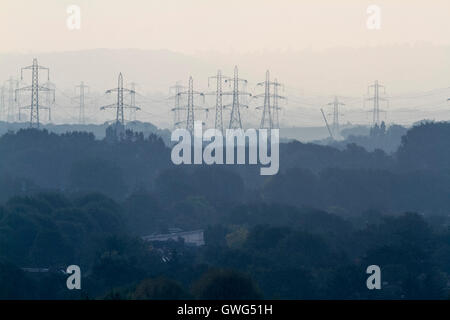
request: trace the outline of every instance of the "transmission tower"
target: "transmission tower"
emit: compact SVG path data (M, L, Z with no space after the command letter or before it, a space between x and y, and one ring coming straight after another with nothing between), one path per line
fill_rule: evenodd
M384 101L388 102L387 98L381 97L380 96L380 88L384 89L383 90L383 94L386 94L385 87L377 82L379 81L377 79L374 84L369 86L368 89L368 95L370 95L370 89L373 88L373 97L367 99L365 100L373 101L373 121L372 126L380 125L380 110L380 101Z
M232 82L233 86L233 92L227 92L221 94L223 95L232 95L231 114L230 116L229 129L242 129L242 125L240 113L240 107L244 107L248 108L248 106L240 103L239 98L241 95L246 96L251 96L251 94L244 91L239 91L239 83L241 82L245 84L247 83L247 80L238 78L238 69L235 65L234 72L234 77L230 79L226 79L225 82Z
M13 122L15 121L16 109L15 111L16 102L15 104L14 94L15 90L19 87L19 82L18 80L13 78L14 77L10 77L6 82L8 85L8 100L6 116L6 120L9 122Z
M255 98L264 97L264 105L261 107L257 107L257 109L262 109L263 111L260 126L261 129L279 129L279 122L278 111L280 108L278 104L279 99L285 99L285 97L278 95L278 87L283 86L276 80L272 82L270 80L270 73L268 69L266 72L266 77L265 81L257 84L259 86L264 86L264 94L254 96ZM273 87L273 94L271 94L271 87Z
M273 105L273 110L271 113L273 118L272 122L273 128L278 129L279 129L279 110L281 109L279 106L279 99L285 98L278 95L278 87L282 84L279 84L277 79L275 79L274 82L274 86Z
M75 87L75 94L77 94L77 90L78 88L79 96L78 95L77 98L79 102L79 115L78 120L79 118L79 124L85 125L85 100L86 88L89 94L89 86L85 85L83 81L81 81L80 85L76 86Z
M223 124L223 93L222 86L225 81L230 79L229 77L223 76L221 70L218 70L216 76L212 76L208 78L208 88L210 85L210 79L214 79L216 83L216 91L212 93L207 93L209 94L213 94L216 96L215 113L215 123L214 128L218 130L223 133L224 129Z
M55 101L54 97L52 97L52 92L54 93L56 89L56 85L50 81L48 81L43 85L47 88L51 90L45 92L45 103L48 108L48 120L51 121L51 109L54 105Z
M133 107L129 108L129 120L132 121L136 121L136 101L136 85L138 85L134 82L132 82L129 84L130 88L130 105Z
M173 120L174 122L174 129L180 128L184 122L182 121L181 120L181 111L185 109L184 107L181 107L181 97L180 93L186 88L182 86L180 81L177 81L175 85L169 88L169 93L174 92L173 96L169 97L169 99L174 99L174 107L170 110L173 112L174 116Z
M15 89L15 101L17 101L17 93L20 91L31 91L31 102L29 106L19 107L19 120L20 118L21 110L28 109L30 110L30 127L39 128L40 124L39 113L40 109L44 109L48 110L49 120L51 116L51 110L49 106L44 106L40 104L39 95L40 91L48 92L49 91L53 93L53 103L55 100L55 90L45 86L39 85L39 70L47 70L47 80L50 81L49 74L49 68L38 65L37 59L34 57L32 66L22 67L21 70L21 80L23 80L23 70L32 70L32 84L33 85Z
M333 135L337 137L338 136L340 131L339 118L340 113L339 110L340 106L346 105L343 103L339 102L338 98L339 97L335 96L333 102L328 103L328 105L332 105L333 107L333 120L331 129L333 133Z
M5 93L5 88L6 87L2 86L0 88L0 119L8 121L7 120L6 116Z
M208 109L200 107L194 105L194 96L196 95L200 96L204 98L204 93L195 91L193 89L193 80L192 76L190 76L189 81L188 90L183 92L179 92L177 95L181 96L182 95L187 95L187 105L185 108L187 112L186 121L186 129L193 133L194 125L194 110L208 110Z
M110 109L111 108L116 109L116 124L125 125L124 113L124 109L130 109L141 110L141 108L137 106L133 105L125 104L124 101L124 92L135 93L135 91L123 87L123 77L121 72L118 78L118 87L116 88L110 89L105 92L108 94L112 92L117 92L117 99L116 103L100 107L100 110Z
M266 79L264 83L265 91L264 96L264 100L263 113L260 126L261 129L265 128L270 129L272 129L273 125L272 117L271 113L270 96L270 74L268 70L266 72ZM262 83L258 83L259 86Z

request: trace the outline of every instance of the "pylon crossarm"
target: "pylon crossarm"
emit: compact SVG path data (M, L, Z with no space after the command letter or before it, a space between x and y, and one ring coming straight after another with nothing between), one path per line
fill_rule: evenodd
M216 91L212 91L214 92L206 92L202 94L206 96L207 95L217 95Z
M239 91L239 93L238 91L239 95L245 95L252 96L252 94L247 92ZM223 92L222 95L232 95L235 93L231 92Z
M109 105L108 105L100 107L100 110L104 110L110 108L116 108L117 106L117 104L111 104Z
M110 89L104 92L107 94L118 91L120 89L118 88L112 88L114 89Z
M32 86L26 86L26 87L15 89L16 93L18 91L30 91L32 90Z
M123 104L124 109L130 109L141 110L141 108L137 106L127 104Z
M49 88L42 86L38 86L39 90L44 91L54 91L54 89Z
M193 94L197 94L202 96L206 95L202 92L194 91L188 92L190 91L182 91L184 92L180 92L175 95L177 96L184 95L192 93Z

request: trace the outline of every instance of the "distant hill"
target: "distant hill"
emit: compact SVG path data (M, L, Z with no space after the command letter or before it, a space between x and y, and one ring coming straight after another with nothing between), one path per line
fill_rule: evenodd
M41 125L41 128L57 134L78 131L92 133L98 139L103 139L105 136L105 131L109 124L108 122L103 124L88 124L84 125L76 124L63 124L59 125L55 124L45 124ZM165 129L159 129L154 125L150 123L145 123L137 121L127 123L126 128L134 131L135 132L142 132L145 137L153 133L161 137L166 144L169 144L170 138L170 131ZM10 131L17 131L20 129L28 128L28 123L10 123L0 122L0 136Z

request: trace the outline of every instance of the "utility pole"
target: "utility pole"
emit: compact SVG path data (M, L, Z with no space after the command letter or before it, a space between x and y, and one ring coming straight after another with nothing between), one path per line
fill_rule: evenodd
M116 103L100 107L100 110L110 109L111 108L116 109L116 118L115 123L118 124L125 125L124 113L124 109L128 109L131 108L137 110L141 110L141 108L137 106L134 106L124 103L124 92L135 93L135 91L123 87L123 77L121 72L118 78L118 85L116 88L110 89L105 92L108 94L113 92L117 92L117 99Z
M259 86L264 86L264 94L254 96L254 98L264 97L264 105L261 107L257 107L257 109L263 109L263 112L260 124L261 129L279 129L279 123L278 112L279 108L278 103L279 99L285 99L285 97L278 95L278 87L283 86L276 80L273 82L270 81L270 73L268 69L266 72L266 77L265 81L257 84ZM271 87L273 87L273 94L271 94Z
M331 129L333 133L333 134L336 138L338 136L340 132L339 119L340 112L339 111L339 107L345 105L344 103L339 102L338 98L336 95L333 102L328 103L328 105L332 105L333 107L333 120Z
M240 103L239 98L242 94L243 95L251 96L251 94L243 91L239 91L239 83L241 82L245 84L247 83L247 80L239 78L238 73L238 69L235 65L234 72L234 77L230 79L226 79L225 82L233 82L233 91L231 92L221 93L224 95L232 95L231 114L230 116L229 129L242 129L242 123L240 113L240 107L244 107L248 108L248 106Z
M80 85L76 86L75 87L75 95L77 92L77 88L79 92L79 96L77 97L79 101L79 124L85 125L85 89L87 89L89 93L89 86L85 85L83 81L81 81Z
M230 79L229 77L223 76L221 70L218 70L216 76L212 76L208 78L208 88L210 85L210 80L213 79L216 81L216 90L213 94L217 95L216 96L215 113L215 123L214 128L218 130L219 130L222 134L224 130L223 123L223 93L222 86L225 81Z
M205 108L198 107L194 105L194 96L196 95L200 96L204 98L204 93L196 91L193 90L193 79L190 75L189 80L188 90L183 92L179 92L177 95L181 96L182 95L187 95L187 103L186 110L187 108L186 124L186 128L192 135L194 128L194 110L196 109L205 110Z
M173 90L174 94L174 95L168 98L170 99L174 99L174 106L171 110L174 114L174 129L180 128L183 122L181 120L181 111L185 109L186 108L181 107L181 94L180 96L181 90L185 89L186 88L181 85L181 81L177 81L175 85L169 88L169 93L170 95Z
M372 86L371 84L368 88L368 95L370 95L370 89L373 88L373 97L366 99L367 100L373 101L373 120L372 124L373 126L380 125L380 110L380 101L389 101L385 98L380 96L380 88L383 88L383 94L386 94L385 87L377 82L379 81L377 79Z
M19 120L20 118L20 111L24 109L30 109L30 128L39 128L40 124L39 113L40 109L44 109L48 110L49 116L49 120L50 118L51 110L49 106L44 106L40 104L39 96L39 92L42 91L46 92L51 91L53 92L53 103L55 100L55 90L49 88L45 86L39 85L39 70L47 70L47 80L50 81L49 74L49 68L38 65L37 59L35 57L31 66L21 68L21 80L23 80L23 70L32 70L32 84L33 85L15 89L15 101L17 101L17 93L20 91L31 91L31 102L29 106L19 107Z

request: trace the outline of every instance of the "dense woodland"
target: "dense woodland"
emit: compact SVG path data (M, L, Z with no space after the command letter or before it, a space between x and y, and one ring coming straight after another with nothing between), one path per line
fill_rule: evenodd
M259 166L241 165L232 166L172 165L170 158L170 148L155 134L146 135L128 130L117 140L108 135L100 141L92 133L76 132L57 134L45 130L27 129L5 133L0 140L0 299L55 299L220 299L224 298L305 299L449 299L450 290L450 123L422 123L405 132L397 150L388 152L375 148L365 148L351 141L335 146L302 143L297 141L280 144L280 172L274 176L259 176ZM167 232L170 228L205 230L205 246L191 247L178 240L158 246L143 242L140 236ZM65 275L59 271L72 263L82 268L82 290L67 291ZM382 272L383 289L369 291L366 286L366 267L372 264L380 265ZM22 271L24 267L48 268L52 271L40 274ZM388 130L372 135L381 141ZM400 128L392 128L389 134L398 134Z

